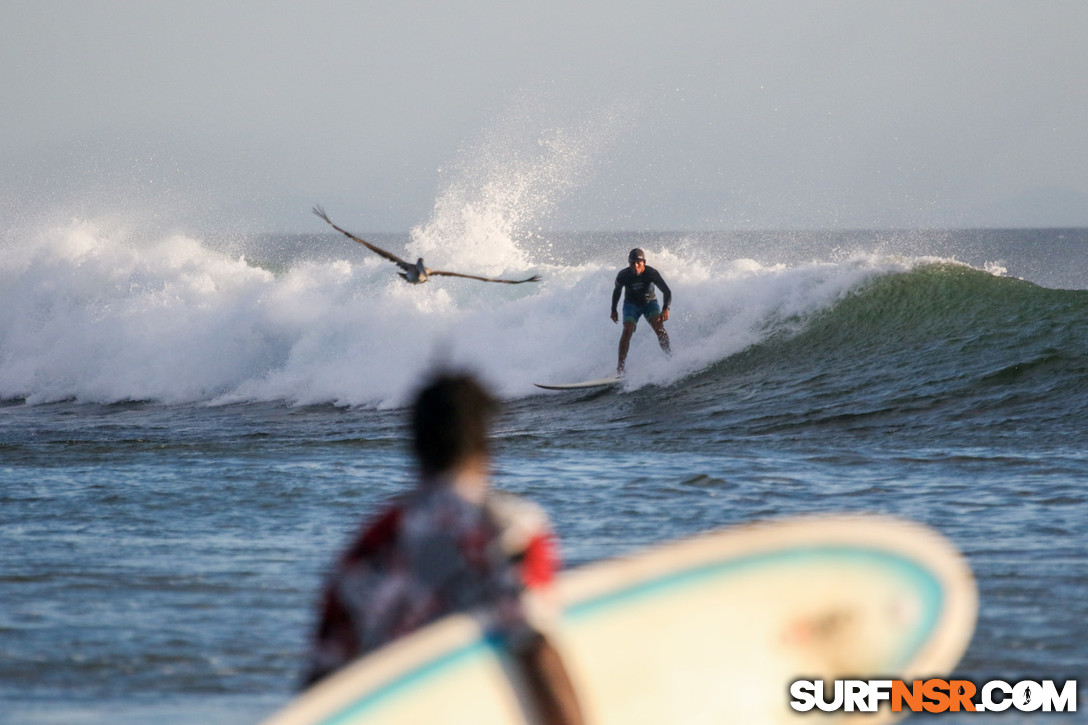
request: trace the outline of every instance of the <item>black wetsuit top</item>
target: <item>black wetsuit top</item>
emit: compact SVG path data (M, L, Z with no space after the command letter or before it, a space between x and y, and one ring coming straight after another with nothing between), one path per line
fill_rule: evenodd
M638 275L629 267L622 269L617 275L612 300L612 309L615 310L620 296L621 289L625 291L623 302L637 305L641 307L656 299L653 286L660 288L664 296L662 311L668 310L671 302L671 291L658 271L650 266L646 266L642 274Z

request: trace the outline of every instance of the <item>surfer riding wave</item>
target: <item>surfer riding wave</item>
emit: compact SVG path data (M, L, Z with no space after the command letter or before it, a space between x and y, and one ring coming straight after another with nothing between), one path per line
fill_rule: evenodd
M654 268L646 265L645 254L641 248L634 248L629 254L629 265L617 274L611 302L611 318L614 323L619 323L617 305L622 291L624 295L623 314L623 330L619 344L617 375L623 375L630 342L640 317L645 317L657 336L661 349L667 354L671 353L669 337L663 323L668 320L672 294L660 273ZM655 293L655 286L661 290L663 295L663 305L659 306Z

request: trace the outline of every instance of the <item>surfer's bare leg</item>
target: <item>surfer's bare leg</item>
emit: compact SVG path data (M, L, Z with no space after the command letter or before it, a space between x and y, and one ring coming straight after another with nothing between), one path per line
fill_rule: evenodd
M620 375L624 374L626 358L629 350L630 341L636 328L636 323L626 322L623 325L623 330L619 344L617 374Z
M661 348L667 355L671 355L671 348L668 334L664 327L664 321L660 315L648 321L656 334Z

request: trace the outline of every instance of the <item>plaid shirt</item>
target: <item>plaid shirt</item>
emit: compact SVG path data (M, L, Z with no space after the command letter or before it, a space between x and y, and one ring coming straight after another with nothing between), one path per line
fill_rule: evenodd
M526 622L519 598L524 589L550 585L558 565L554 542L546 514L533 503L493 491L483 506L471 503L444 486L421 487L397 501L379 517L361 530L334 568L324 590L321 618L310 655L308 683L314 682L356 658L447 614L488 606L495 612L511 631Z

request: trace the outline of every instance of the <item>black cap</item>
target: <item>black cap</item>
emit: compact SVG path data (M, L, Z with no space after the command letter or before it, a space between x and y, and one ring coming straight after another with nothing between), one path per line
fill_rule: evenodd
M635 248L630 251L629 256L629 262L641 261L645 262L645 254L643 250L639 248Z

